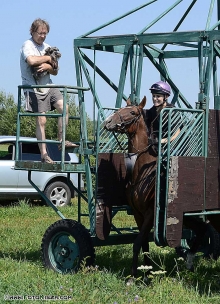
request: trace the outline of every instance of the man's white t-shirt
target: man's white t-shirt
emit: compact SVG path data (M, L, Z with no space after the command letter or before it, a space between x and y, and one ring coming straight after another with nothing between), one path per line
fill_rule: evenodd
M31 68L32 67L28 65L27 61L27 57L30 56L43 56L45 53L45 49L49 47L50 47L50 45L46 43L44 43L41 45L36 44L31 37L29 40L25 41L23 45L22 46L20 54L20 67L21 71L22 85L44 85L51 84L52 82L50 78L50 74L48 73L45 75L41 77L36 81L32 74ZM48 92L49 88L43 88L41 89L41 93L35 89L34 90L30 88L31 89L24 89L24 92L31 91L40 94L44 94Z

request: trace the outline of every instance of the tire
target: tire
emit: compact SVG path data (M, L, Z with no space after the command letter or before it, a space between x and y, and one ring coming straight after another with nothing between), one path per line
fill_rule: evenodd
M82 264L86 266L90 266L94 264L95 256L94 249L91 238L89 233L84 226L76 221L72 220L68 220L60 220L51 225L46 231L43 237L41 247L43 264L45 268L54 270L56 272L64 274L69 273L76 273L79 269Z
M57 207L64 207L71 203L71 191L69 187L66 183L60 181L56 181L48 185L45 190L44 193L49 200Z

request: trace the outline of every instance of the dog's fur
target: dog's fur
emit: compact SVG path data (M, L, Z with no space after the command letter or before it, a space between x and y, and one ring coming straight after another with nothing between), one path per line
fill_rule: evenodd
M45 51L45 56L47 55L51 57L52 61L51 65L53 68L54 69L58 69L58 61L61 56L61 53L60 53L58 48L56 47L48 47ZM48 73L47 71L41 72L37 72L38 68L39 67L33 66L31 67L32 71L32 74L36 81L40 79L41 77L46 75Z

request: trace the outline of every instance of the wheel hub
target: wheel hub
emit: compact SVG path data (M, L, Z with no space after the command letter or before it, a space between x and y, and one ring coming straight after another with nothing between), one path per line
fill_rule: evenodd
M67 269L73 269L73 265L75 264L77 259L79 256L79 249L77 244L71 241L67 235L63 235L57 238L55 245L54 243L53 253L56 263L58 263L62 268Z
M60 254L61 255L66 258L70 255L70 251L69 248L65 247L64 246L63 248L61 244L60 247L62 247L61 251Z

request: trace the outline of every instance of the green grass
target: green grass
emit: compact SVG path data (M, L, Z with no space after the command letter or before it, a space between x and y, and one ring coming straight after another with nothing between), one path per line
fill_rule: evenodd
M7 153L8 155L8 145L5 145L1 144L0 147L0 157L4 157Z
M5 151L7 149L7 145L1 144L0 147L0 151Z
M152 260L160 266L154 266L154 270L162 269L166 270L166 275L154 275L147 284L143 282L143 272L139 272L140 278L131 286L126 286L126 278L129 276L132 256L132 244L124 245L100 247L96 248L96 266L91 268L83 267L76 275L63 275L43 269L40 250L42 238L47 228L59 218L53 210L45 206L31 206L24 201L17 205L0 207L0 245L0 303L20 303L19 301L4 300L4 295L21 296L25 298L21 303L45 303L43 296L67 296L71 297L70 303L80 304L85 303L89 304L98 303L102 304L107 303L150 303L154 304L169 303L216 303L220 303L220 259L217 261L197 259L194 273L186 271L183 261L179 261L173 249L167 248L160 248L151 242L150 248ZM67 218L76 219L77 209L76 204L62 210ZM117 223L124 223L126 217L121 215L116 218ZM40 300L28 300L26 296L38 296ZM133 225L133 219L130 215L126 220L129 225ZM69 303L66 301L52 300L48 303ZM142 255L138 264L142 265Z

